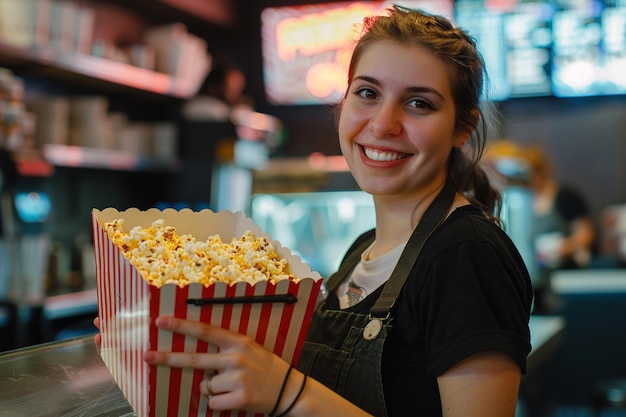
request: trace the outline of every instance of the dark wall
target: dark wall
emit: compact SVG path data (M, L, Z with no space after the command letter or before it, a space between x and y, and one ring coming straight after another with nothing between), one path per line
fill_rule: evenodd
M612 97L597 97L560 99L552 97L520 99L503 103L504 119L502 129L502 137L508 138L524 143L542 143L552 160L554 172L558 179L578 187L586 196L597 221L604 207L609 205L626 203L626 113L626 96L614 96Z

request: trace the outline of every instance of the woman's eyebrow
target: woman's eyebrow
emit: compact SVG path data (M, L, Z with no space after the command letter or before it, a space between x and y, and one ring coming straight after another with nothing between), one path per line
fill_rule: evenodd
M376 80L376 78L364 75L358 75L360 76L355 76L353 80L360 80L368 82L374 84L379 85L381 84L377 78Z
M408 93L429 93L434 94L443 100L444 96L435 89L429 87L423 86L411 86L404 89ZM359 75L354 77L353 81L356 80L360 80L376 85L381 85L381 82L377 79L373 77L365 75Z
M429 87L419 86L412 86L414 87L410 87L406 88L406 91L410 93L431 93L437 95L439 98L444 99L443 95L440 93L435 89Z

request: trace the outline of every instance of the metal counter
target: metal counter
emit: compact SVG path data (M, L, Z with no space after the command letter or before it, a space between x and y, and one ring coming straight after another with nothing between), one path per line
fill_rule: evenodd
M99 356L93 341L93 334L61 342L55 342L16 350L0 354L0 414L4 417L107 417L135 416L134 412L115 383L111 375Z
M4 417L131 417L135 414L119 389L95 348L92 334L64 341L50 343L12 351L0 354L0 414ZM546 358L551 342L557 341L565 323L561 317L531 317L530 325L533 349L528 359L530 367L538 366Z

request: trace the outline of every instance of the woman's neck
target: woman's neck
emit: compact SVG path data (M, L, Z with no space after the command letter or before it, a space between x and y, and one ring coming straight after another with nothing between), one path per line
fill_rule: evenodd
M369 255L369 259L374 259L387 253L402 243L407 241L411 235L414 227L410 223L410 213L404 213L395 215L390 213L376 214L376 238L371 248Z
M399 245L407 241L428 208L432 203L441 189L438 189L425 197L416 205L415 200L405 203L391 202L379 197L374 196L374 201L376 208L376 238L370 253L370 259L374 259L385 254ZM452 211L458 207L469 204L468 200L460 194L456 194L455 198L447 215L448 216Z

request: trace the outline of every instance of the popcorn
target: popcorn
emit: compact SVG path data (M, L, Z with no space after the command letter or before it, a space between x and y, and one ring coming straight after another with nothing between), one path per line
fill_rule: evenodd
M207 286L217 282L225 282L229 284L243 281L252 284L262 281L268 281L272 283L287 279L297 281L293 274L288 272L288 261L278 255L272 243L263 237L258 237L251 231L245 231L240 239L233 238L230 243L223 242L219 235L212 235L205 241L199 241L189 234L178 235L175 227L165 225L165 219L156 219L149 228L133 227L127 234L124 230L124 218L104 223L104 227L110 239L119 246L123 253L149 283L159 288L165 284L172 283L182 288L192 283L200 283Z
M248 336L289 363L297 363L322 284L322 277L278 241L274 240L242 213L164 209L140 211L134 207L121 212L113 208L92 211L92 220L101 340L100 355L120 389L138 417L167 417L172 416L209 417L262 416L235 410L226 411L210 410L207 398L200 394L200 382L206 375L203 369L167 367L150 365L141 359L146 350L205 353L216 351L216 346L156 327L154 321L158 316L172 316L188 320L200 321ZM125 231L124 225L138 225Z

